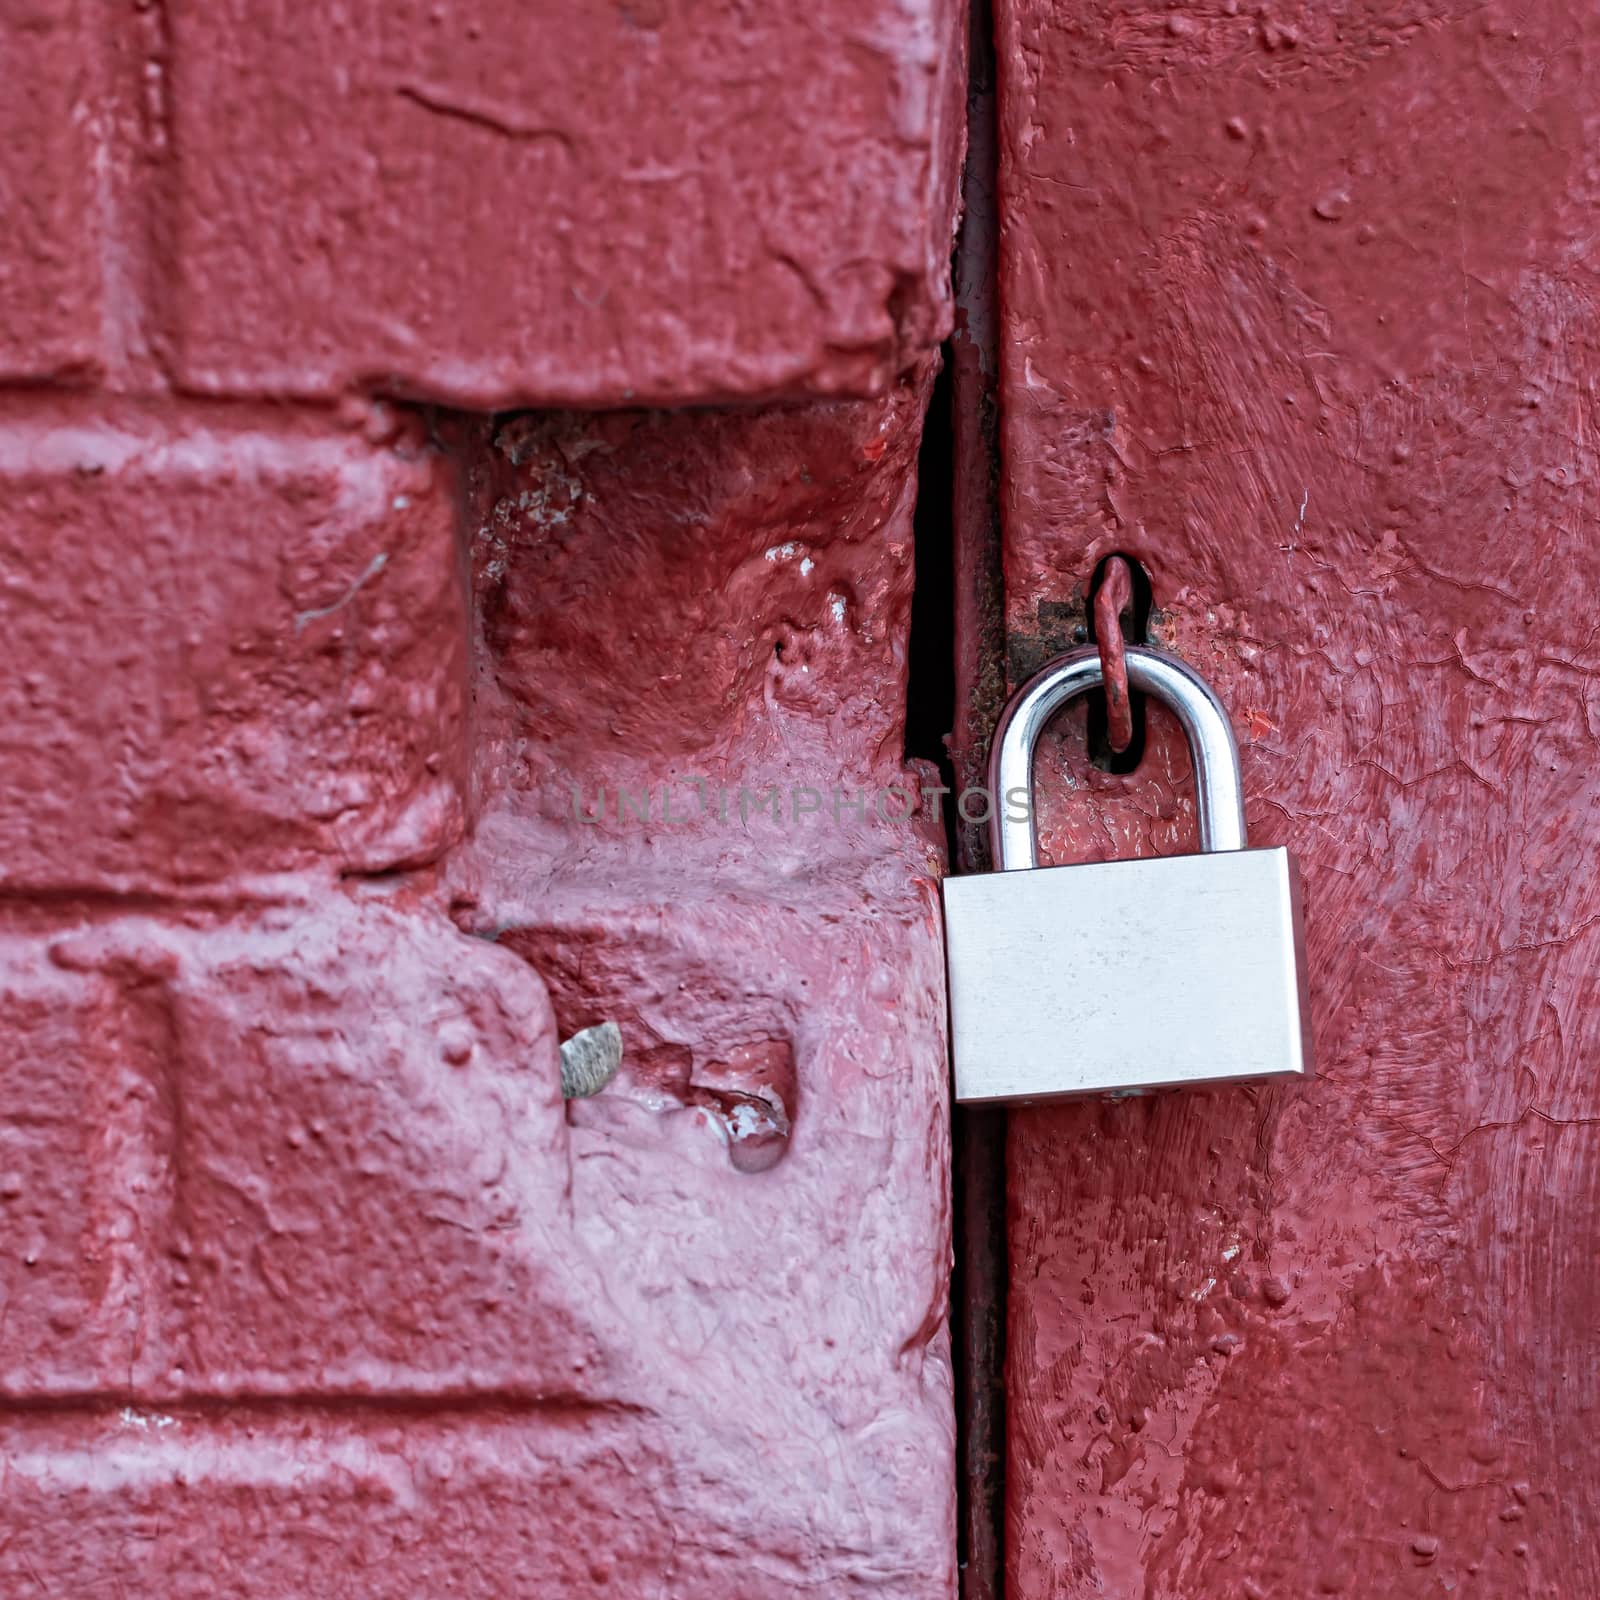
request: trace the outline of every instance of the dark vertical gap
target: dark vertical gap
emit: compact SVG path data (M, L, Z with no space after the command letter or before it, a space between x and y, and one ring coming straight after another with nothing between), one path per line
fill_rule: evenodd
M952 788L953 768L949 744L954 718L956 689L952 497L954 478L951 431L951 369L945 358L935 381L925 419L918 461L918 484L914 518L915 569L908 649L908 675L905 729L905 755L937 764L943 784ZM953 797L945 796L947 828L953 812Z
M985 785L989 740L1007 695L999 427L998 142L992 0L970 0L968 19L967 155L962 182L963 217L954 255L955 330L947 348L954 692L950 753L956 789ZM1006 1449L1005 1379L1007 1266L1005 1157L1007 1114L1000 1106L955 1107L952 1120L953 1212L952 1342L956 1384L958 1469L958 1549L961 1600L1003 1600ZM953 871L985 871L990 865L986 827L962 813L952 818L949 836Z

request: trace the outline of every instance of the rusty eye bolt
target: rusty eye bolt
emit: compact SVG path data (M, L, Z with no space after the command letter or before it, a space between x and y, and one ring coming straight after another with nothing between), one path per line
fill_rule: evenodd
M1095 592L1093 602L1095 640L1099 651L1107 714L1107 736L1111 749L1118 754L1124 752L1131 742L1133 729L1124 649L1123 618L1132 612L1133 586L1128 563L1120 556L1114 555L1107 559L1102 579Z

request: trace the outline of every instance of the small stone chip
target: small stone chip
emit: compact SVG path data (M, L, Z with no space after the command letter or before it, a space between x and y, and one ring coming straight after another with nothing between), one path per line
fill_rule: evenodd
M562 1094L565 1099L582 1098L597 1094L608 1084L619 1068L622 1056L622 1039L619 1027L614 1021L609 1020L580 1031L560 1045Z

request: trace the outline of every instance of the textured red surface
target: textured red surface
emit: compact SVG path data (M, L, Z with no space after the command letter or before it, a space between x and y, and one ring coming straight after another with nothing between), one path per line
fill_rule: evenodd
M170 0L170 140L181 154L169 186L178 271L166 280L161 315L179 382L210 393L329 393L355 382L468 405L669 403L735 397L876 392L941 338L949 318L947 263L962 131L960 9L955 0L888 0L794 8L640 0L568 7L493 0L442 6L415 0L384 6L381 27L366 11L237 0Z
M0 412L0 621L9 645L0 662L0 724L13 758L0 765L0 889L56 891L167 889L332 860L355 872L426 861L460 834L466 785L466 594L457 570L454 494L439 457L409 435L375 447L353 428L174 411L153 419L148 410L87 401L14 404Z
M462 939L444 916L394 890L358 886L231 915L123 916L12 938L5 949L3 1002L8 1046L0 1107L8 1248L0 1259L0 1297L9 1312L1 1390L12 1399L187 1406L204 1397L407 1400L476 1393L550 1400L590 1393L600 1378L590 1310L595 1287L566 1246L566 1131L558 1086L539 1068L553 1049L553 1023L537 977L501 952Z
M626 1592L948 1596L954 1583L953 1442L945 1307L950 1244L937 822L882 821L872 796L922 780L901 763L914 458L926 383L877 403L736 417L705 414L534 419L466 432L476 621L455 612L474 656L476 833L432 871L352 873L334 837L295 872L256 878L224 812L210 846L237 849L240 871L174 889L14 891L0 971L0 1201L7 1223L0 1275L7 1338L0 1406L11 1488L0 1516L0 1594L65 1579L150 1596L213 1595L219 1562L235 1594L418 1594L467 1565L466 1593ZM562 1108L555 1037L608 1016L623 1024L625 1065L604 1096ZM576 820L572 788L668 789L679 824ZM413 587L397 562L344 625L352 676ZM135 866L204 832L177 806L154 808L121 848ZM282 673L267 748L292 740L302 714L290 632L258 646ZM211 680L202 650L169 662L146 645L140 657L175 705ZM120 721L89 699L72 745L109 759L127 739ZM10 747L8 774L54 784L41 735ZM349 733L347 769L403 773L406 761ZM190 438L193 465L231 478L239 442ZM235 565L295 541L259 517ZM126 460L87 481L137 490L142 469ZM740 797L777 787L783 810L740 817ZM252 641L271 609L246 597L233 615ZM435 694L456 680L458 650L435 658ZM431 566L448 591L457 553L438 545ZM827 795L821 814L793 814L798 790ZM169 489L169 537L181 536L186 500ZM115 851L88 810L82 846ZM396 548L414 519L406 506L387 529ZM691 770L713 799L696 812Z
M1013 1593L1195 1600L1292 1595L1589 1595L1595 1585L1600 1367L1592 1257L1600 1211L1595 989L1600 903L1593 857L1596 776L1595 281L1592 262L1595 15L1564 3L1446 9L1166 7L1004 0L1000 25L1007 603L1014 671L1069 639L1095 559L1128 549L1152 575L1159 637L1209 673L1236 718L1254 841L1295 847L1306 877L1320 1080L1303 1088L1174 1095L1016 1114L1011 1137L1010 1551ZM1131 779L1088 771L1072 725L1045 764L1047 850L1057 860L1170 851L1192 840L1188 776L1172 727L1152 717L1150 755Z
M97 265L102 226L93 185L91 128L84 113L94 75L85 5L76 0L12 0L0 25L0 71L8 86L0 101L0 341L0 382L83 378L99 365L101 290Z
M914 459L926 382L877 403L755 414L553 418L464 430L475 606L468 612L436 458L398 441L202 429L133 440L109 426L5 436L29 469L4 514L19 631L30 646L5 749L13 863L0 965L0 1302L7 1332L0 1398L9 1491L0 1514L0 1594L65 1583L153 1596L250 1596L437 1593L447 1572L469 1593L856 1594L944 1597L953 1590L954 1486L946 1305L949 1215L937 826L880 820L872 795L921 780L901 763ZM607 1016L621 1020L628 1055L604 1096L562 1108L556 1034ZM570 789L669 789L682 825L576 821ZM458 822L469 757L477 831L451 854L457 827L390 829L360 858L364 795ZM472 655L473 744L435 760L438 708L457 705ZM783 811L740 818L740 795L778 787ZM80 530L129 526L113 564ZM346 809L301 814L327 784ZM827 798L796 819L797 789ZM691 771L713 799L696 817Z
M915 826L857 814L851 798L921 781L901 764L914 455L926 384L874 404L750 415L551 417L498 427L470 488L478 608L481 812L473 843L451 863L454 914L463 927L529 959L547 980L563 1032L612 1017L623 1027L625 1064L607 1093L569 1108L575 1236L597 1261L613 1335L631 1351L620 1398L646 1409L684 1484L666 1522L730 1553L717 1587L667 1586L668 1593L787 1593L816 1582L831 1590L933 1596L952 1591L955 1513L947 1331L948 1177L941 925L931 883L943 851L936 806ZM740 797L778 791L782 822ZM607 797L603 822L576 821L573 787L585 812Z
M0 202L0 1029L0 1592L178 1600L633 1595L768 1600L814 1593L943 1600L954 1591L954 1453L946 1306L950 1248L938 823L878 816L873 792L926 779L903 760L914 472L933 343L947 319L945 266L960 133L958 7L944 0L781 15L633 1L616 9L35 4L0 22ZM471 400L782 397L788 405L748 411L409 418L371 390ZM561 1102L557 1037L607 1016L623 1026L623 1071L595 1101ZM609 823L574 820L570 784L613 796ZM621 782L656 795L652 821L615 820ZM777 785L782 815L739 803Z

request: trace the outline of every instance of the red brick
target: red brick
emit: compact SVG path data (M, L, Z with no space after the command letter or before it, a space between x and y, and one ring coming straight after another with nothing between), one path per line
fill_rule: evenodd
M0 1061L0 1298L7 1324L0 1392L14 1400L126 1398L141 1404L183 1404L199 1397L420 1398L491 1393L511 1402L570 1401L607 1382L601 1342L589 1329L597 1286L571 1236L570 1176L553 1019L542 985L526 965L414 905L392 906L390 888L357 888L316 902L176 925L138 917L0 942L0 1017L9 1045Z
M0 676L0 882L14 889L165 886L296 867L315 860L362 871L418 861L435 853L459 830L463 750L463 615L449 478L429 455L371 446L351 435L196 424L175 428L64 418L0 426L0 618L8 642Z
M128 1383L145 1324L140 1250L142 1209L159 1177L141 1158L138 1130L149 1099L146 1046L124 997L107 977L63 972L50 963L42 941L0 938L0 1335L0 1393L36 1400L88 1395Z
M673 1600L787 1600L799 1593L792 1561L750 1554L742 1529L708 1517L691 1481L680 1481L656 1444L639 1444L640 1420L597 1413L566 1416L470 1412L313 1416L245 1410L223 1416L133 1408L103 1416L0 1423L0 1457L9 1465L0 1554L0 1591L9 1597L40 1593L45 1578L72 1575L56 1592L184 1600L273 1600L333 1596L386 1600L671 1596ZM872 1596L899 1600L929 1592L914 1578L891 1572L871 1583ZM869 1591L843 1579L826 1592L849 1597ZM798 1507L812 1486L794 1482L788 1492Z
M99 366L101 298L99 266L103 247L92 167L92 39L77 0L18 0L0 22L0 74L7 88L0 96L0 326L0 382L85 376Z
M439 914L390 904L381 888L217 930L188 945L174 987L174 1076L183 1116L174 1133L173 1300L182 1368L161 1385L169 1394L427 1396L481 1392L558 1400L593 1391L604 1375L589 1321L597 1296L570 1238L569 1163L552 1013L538 977L509 953L464 937Z
M596 7L531 7L516 0L475 0L447 7L410 0L385 8L381 28L364 12L177 0L172 6L177 265L164 311L178 381L206 393L320 395L358 384L470 405L659 403L876 389L940 339L948 320L947 264L961 135L959 11L955 0L870 0L852 5L694 7L647 0Z

